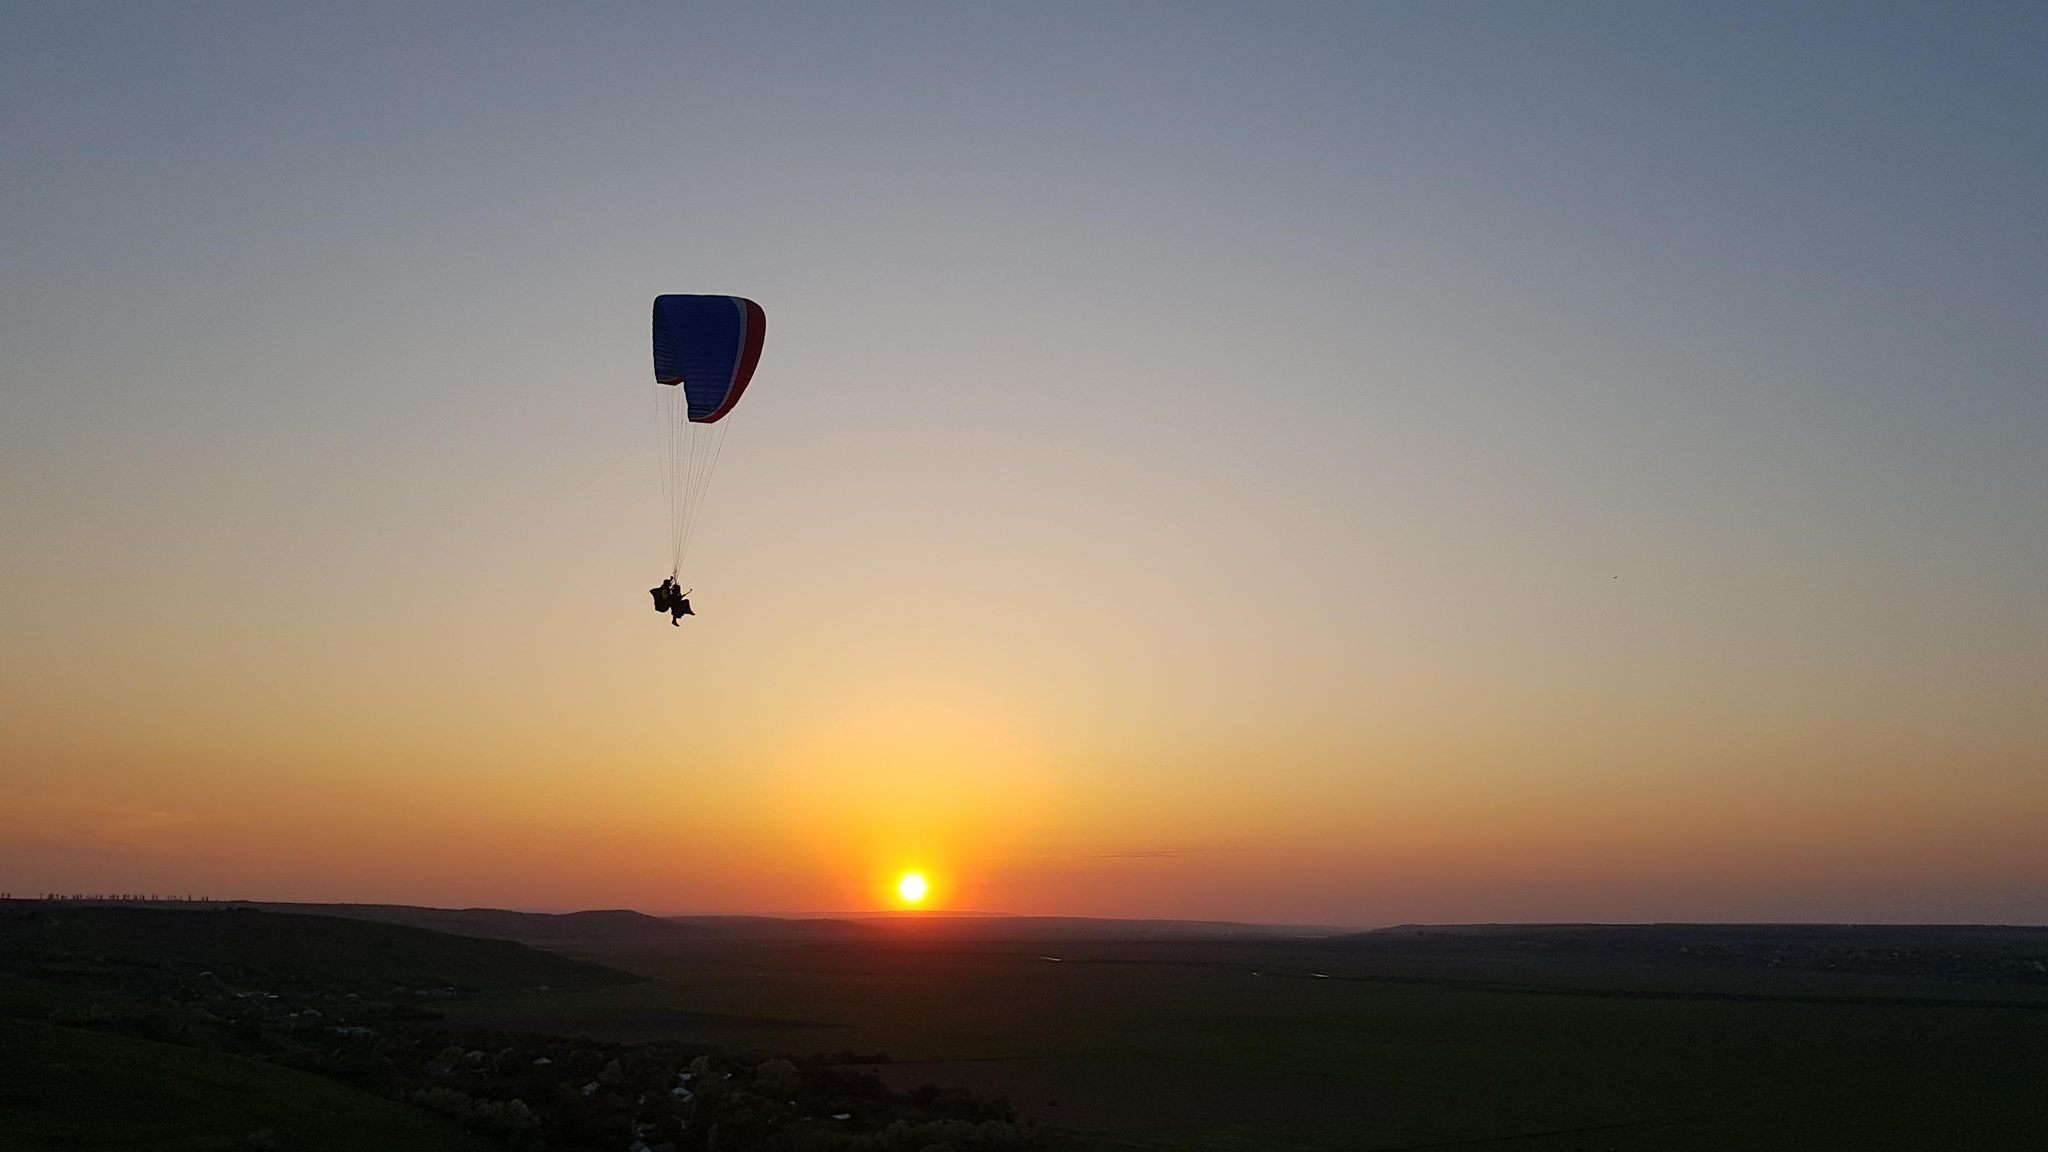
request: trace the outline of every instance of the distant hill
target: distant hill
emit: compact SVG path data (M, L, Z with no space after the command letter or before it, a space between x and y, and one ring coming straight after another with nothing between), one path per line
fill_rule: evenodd
M413 926L247 908L172 911L128 906L33 902L0 903L0 971L28 972L67 956L72 963L91 963L97 958L139 958L158 963L261 969L284 967L347 979L370 979L488 991L551 987L587 987L631 982L634 977L595 964L530 948L517 942L451 935Z
M266 903L241 905L259 909L407 925L455 935L513 940L552 947L573 946L579 941L616 941L632 938L670 939L691 934L691 929L683 923L630 910L599 910L564 913L538 913L486 908L451 909L379 904L300 904Z
M767 940L784 941L863 940L875 938L876 934L871 926L849 919L822 917L787 917L720 915L703 916L672 916L662 918L688 931L696 938L711 940Z
M1326 942L1329 955L1379 964L1402 963L1442 971L1481 964L1525 973L1547 969L1613 979L1620 973L1660 973L1664 979L1698 982L1715 972L1749 972L1783 980L1802 974L1838 979L1849 977L1985 985L2048 991L2048 927L1979 925L1671 924L1528 924L1404 925L1338 937Z
M2026 956L2030 960L2048 948L2048 927L1995 925L1655 923L1643 924L1558 923L1554 924L1407 924L1338 936L1334 941L1362 948L1385 950L1444 950L1517 948L1526 951L1677 952L1689 955L1727 951L1763 953L1797 951L1886 954L1940 951Z
M732 940L785 941L860 941L902 939L1001 941L1289 939L1337 936L1351 930L1314 925L1269 925L1234 922L1025 916L977 912L876 912L818 916L681 915L657 916L629 910L542 913L483 908L447 909L398 905L249 903L240 907L406 925L449 934L518 941L560 953L604 953L641 943Z
M1346 930L1319 926L1253 924L1236 922L1116 919L935 913L875 914L851 919L876 935L987 941L1022 941L1288 939L1326 937Z

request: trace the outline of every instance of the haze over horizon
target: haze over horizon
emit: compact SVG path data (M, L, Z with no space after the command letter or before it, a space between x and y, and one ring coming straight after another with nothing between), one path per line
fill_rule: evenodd
M901 870L930 875L929 906L1035 914L1353 925L1498 921L2048 922L2048 7L2037 4L863 6L0 4L0 637L0 891L160 890L282 901L703 910L884 906ZM671 629L646 600L667 569L649 392L648 304L661 292L745 294L765 307L769 332L684 573L700 615Z

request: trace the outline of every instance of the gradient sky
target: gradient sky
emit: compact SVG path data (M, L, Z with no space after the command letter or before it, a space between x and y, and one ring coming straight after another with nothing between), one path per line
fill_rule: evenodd
M237 897L705 912L877 907L898 868L925 867L943 908L1342 923L1564 919L2048 920L2048 76L2048 6L2020 4L116 4L0 3L0 890L163 890ZM770 335L685 573L701 615L674 630L647 605L666 560L647 349L648 300L668 291L746 294L765 305Z

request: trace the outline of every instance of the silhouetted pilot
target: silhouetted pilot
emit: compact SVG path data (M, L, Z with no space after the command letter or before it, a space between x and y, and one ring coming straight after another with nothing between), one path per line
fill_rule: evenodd
M690 591L681 589L675 584L674 577L669 577L659 586L650 590L657 611L671 614L673 626L679 626L680 618L685 615L695 615L687 599Z

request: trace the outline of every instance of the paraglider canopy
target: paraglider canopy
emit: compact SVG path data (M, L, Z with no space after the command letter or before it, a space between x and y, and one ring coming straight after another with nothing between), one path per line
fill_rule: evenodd
M693 423L715 423L731 411L744 393L758 362L765 333L765 313L754 301L735 296L670 294L655 297L652 318L652 351L656 383L680 387L687 399L687 419Z
M679 576L731 422L723 420L741 399L756 369L765 336L765 314L755 302L738 296L668 294L655 297L652 312L652 350L663 484L668 506L671 578Z

